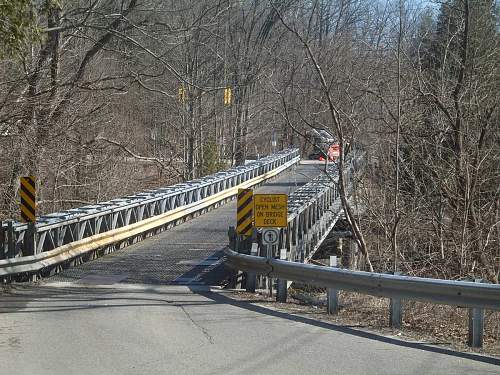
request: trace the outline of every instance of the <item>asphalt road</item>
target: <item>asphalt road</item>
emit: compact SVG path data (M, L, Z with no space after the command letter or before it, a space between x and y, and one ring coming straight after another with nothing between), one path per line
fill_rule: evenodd
M3 296L0 311L0 353L1 373L10 375L39 374L63 375L76 374L218 374L425 374L499 374L499 362L485 357L464 354L423 345L413 344L348 328L317 322L231 299L222 291L209 292L206 286L166 286L122 284L94 287L79 287L66 283L53 283L19 291L13 295Z
M321 322L276 311L246 302L233 300L229 292L205 286L218 284L224 276L220 250L227 241L227 227L233 224L235 207L233 202L154 237L97 260L66 271L37 285L16 286L10 293L0 294L0 374L14 375L35 373L43 375L94 374L331 374L500 374L500 360L472 354L466 354L422 344L407 342L359 330ZM261 189L268 192L290 192L316 173L313 165L300 166L295 172L278 178Z

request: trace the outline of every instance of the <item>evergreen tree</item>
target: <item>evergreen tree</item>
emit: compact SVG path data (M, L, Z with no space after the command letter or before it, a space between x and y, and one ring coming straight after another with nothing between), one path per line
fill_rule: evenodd
M428 60L429 68L440 74L444 74L451 78L457 78L465 59L469 63L482 57L490 51L497 35L495 28L495 0L448 0L442 4L437 19L435 34L430 44ZM468 64L468 69L475 64Z
M0 57L17 55L24 46L27 41L36 34L36 29L34 23L31 0L0 0Z

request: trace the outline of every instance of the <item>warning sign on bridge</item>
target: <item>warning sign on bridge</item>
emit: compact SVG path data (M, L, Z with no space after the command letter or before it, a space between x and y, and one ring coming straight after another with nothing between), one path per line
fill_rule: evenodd
M254 194L254 213L255 227L261 228L272 227L276 228L287 227L287 206L288 196L285 194Z

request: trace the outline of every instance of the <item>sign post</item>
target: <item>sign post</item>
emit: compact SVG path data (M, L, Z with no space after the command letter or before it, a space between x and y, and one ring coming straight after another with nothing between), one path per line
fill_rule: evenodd
M267 258L273 258L273 245L279 244L279 236L280 232L279 228L286 228L288 224L288 219L287 215L288 211L288 196L285 194L254 194L254 224L256 228L262 228L262 242L266 247ZM272 279L268 277L270 297L272 295Z
M253 221L253 189L238 189L237 199L236 222L236 232L235 251L239 253L243 253L247 254L250 253L252 245ZM232 286L238 288L241 286L241 281L244 277L247 283L249 280L248 273L244 273L241 271L234 271L232 278L233 281ZM255 281L255 276L252 277Z

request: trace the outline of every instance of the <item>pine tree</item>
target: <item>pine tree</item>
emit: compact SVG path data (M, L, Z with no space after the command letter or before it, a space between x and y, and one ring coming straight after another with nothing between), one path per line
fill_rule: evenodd
M446 76L457 79L464 60L464 53L468 63L486 54L492 47L489 42L493 42L498 37L495 28L495 0L448 0L442 4L437 20L435 33L429 49L429 68ZM468 68L473 65L469 64Z
M25 45L26 42L36 34L36 30L32 8L31 0L0 0L0 57L18 55Z

